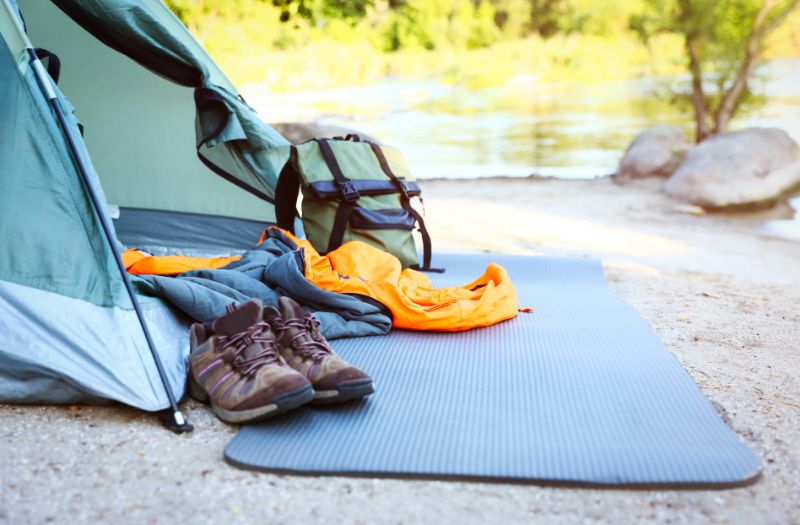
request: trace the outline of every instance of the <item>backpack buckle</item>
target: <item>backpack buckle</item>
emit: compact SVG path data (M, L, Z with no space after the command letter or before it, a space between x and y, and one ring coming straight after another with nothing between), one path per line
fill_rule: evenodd
M348 202L355 202L360 198L360 194L351 180L346 180L342 181L336 181L343 199Z

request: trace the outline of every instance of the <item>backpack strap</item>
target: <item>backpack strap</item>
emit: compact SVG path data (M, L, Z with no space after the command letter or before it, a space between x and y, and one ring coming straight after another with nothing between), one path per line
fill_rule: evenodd
M360 194L351 180L344 175L336 159L333 151L328 142L330 139L318 138L314 140L318 143L321 152L339 190L341 198L336 213L327 248L327 252L332 251L341 246L348 223L353 211L360 196Z
M294 234L294 229L295 217L299 215L296 206L300 188L300 182L299 175L295 161L296 153L295 147L292 145L290 158L283 167L279 176L275 191L275 213L277 226Z
M61 65L61 60L55 53L43 48L35 48L33 51L37 57L44 66L48 74L56 85L58 85L60 79ZM84 127L81 122L77 122L77 126L82 137L84 136ZM21 12L19 12L21 19L22 15Z
M398 177L393 173L383 152L379 146L372 142L368 142L380 165L385 174L396 184L401 194L401 204L417 222L422 237L423 245L423 262L422 266L414 265L413 269L430 272L443 273L444 269L431 268L432 246L431 238L426 226L423 217L411 204L408 181Z
M43 48L35 48L34 51L37 57L44 62L45 66L47 72L54 82L56 84L58 84L60 78L61 62L59 58L55 53Z

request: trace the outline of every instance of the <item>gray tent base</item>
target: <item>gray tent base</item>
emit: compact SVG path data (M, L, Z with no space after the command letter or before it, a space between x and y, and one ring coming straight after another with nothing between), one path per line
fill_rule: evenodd
M609 486L720 488L749 484L760 476L760 462L720 417L683 368L657 338L646 322L607 287L600 265L593 261L544 257L469 255L440 255L435 263L448 269L444 275L431 275L436 286L468 283L491 260L506 266L519 294L520 305L534 307L535 312L489 328L454 334L398 331L386 336L335 341L335 350L373 375L377 393L360 403L325 409L305 408L260 425L243 428L225 449L226 461L243 468L306 474L357 475L422 478L471 479Z
M60 404L121 402L146 411L158 411L168 407L161 381L134 312L130 309L105 307L46 291L0 280L0 329L4 344L0 346L0 390L3 402L33 404ZM188 320L166 304L148 299L144 312L145 320L152 329L160 359L166 369L169 386L175 398L179 399L184 395L187 375L188 337Z

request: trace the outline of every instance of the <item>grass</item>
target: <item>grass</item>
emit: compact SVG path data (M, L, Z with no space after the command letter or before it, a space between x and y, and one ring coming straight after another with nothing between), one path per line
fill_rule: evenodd
M681 71L682 59L680 39L665 36L659 39L656 54L631 38L608 38L576 35L549 39L533 38L500 42L489 48L469 50L457 49L436 51L406 50L390 53L379 52L367 42L316 42L302 48L283 51L242 54L219 51L210 46L210 52L237 84L258 83L275 92L363 85L377 82L387 77L411 79L437 79L447 83L457 83L475 87L496 86L518 77L532 77L542 82L610 80L642 76L675 74Z

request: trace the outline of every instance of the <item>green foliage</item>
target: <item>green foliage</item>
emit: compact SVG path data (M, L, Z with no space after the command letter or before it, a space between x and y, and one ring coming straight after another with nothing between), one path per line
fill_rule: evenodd
M531 31L531 4L530 0L494 0L491 2L495 12L494 22L500 32L507 38L521 38L527 36Z
M489 46L497 40L500 32L495 24L495 12L493 7L488 1L482 1L475 5L472 0L405 0L401 5L387 11L377 27L378 36L374 40L378 48L387 51L396 51L400 49L418 49L433 50L449 48L469 49Z
M681 36L684 41L687 69L693 82L671 86L670 95L677 104L694 112L698 128L698 139L702 140L708 133L717 133L723 131L731 117L742 107L762 104L765 99L752 91L751 76L758 73L756 67L768 43L767 37L774 31L797 4L797 0L645 0L644 8L629 17L629 27L645 45L649 45L654 35L669 33Z
M750 32L755 16L764 0L645 0L645 10L631 16L629 25L646 44L652 35L658 33L670 32L696 37L702 46L703 59L713 62L722 61L730 61L732 57L740 56Z
M480 86L495 85L517 76L563 81L628 77L636 75L678 73L681 59L680 35L670 24L700 24L706 15L699 14L691 20L678 21L678 0L218 0L166 0L168 4L237 82L263 82L275 89L295 89L373 82L389 74L417 78L435 75L448 81ZM753 10L726 9L714 22L716 29L709 42L724 51L738 37L739 25ZM721 51L709 50L708 67L722 73L730 63ZM784 56L796 54L798 36L788 33L779 48ZM713 9L716 2L700 0L705 9ZM736 4L736 0L719 0L726 5ZM747 8L748 0L737 0Z
M629 33L627 19L641 11L645 6L645 0L628 0L624 1L612 0L572 0L570 4L572 9L566 30L572 33L597 35L598 36L619 36Z
M167 0L168 4L185 23L202 34L217 23L250 24L255 19L263 27L262 34L257 40L260 45L275 49L304 45L311 41L326 38L339 41L352 41L366 38L377 50L394 51L402 49L473 49L490 46L500 40L523 38L533 35L549 38L562 34L576 33L598 35L617 35L627 30L621 22L640 0L488 0Z
M531 0L531 7L530 28L545 38L552 36L566 28L572 13L571 7L569 3L556 0Z
M316 24L322 24L330 20L340 20L353 25L366 16L369 8L373 6L373 0L272 0L272 4L281 9L281 20L285 22L292 21L299 17L310 21Z

